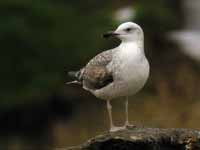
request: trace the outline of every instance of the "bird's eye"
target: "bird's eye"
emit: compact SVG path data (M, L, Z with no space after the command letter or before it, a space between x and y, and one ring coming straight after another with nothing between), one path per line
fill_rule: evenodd
M125 31L127 32L129 32L133 29L131 28L126 28Z

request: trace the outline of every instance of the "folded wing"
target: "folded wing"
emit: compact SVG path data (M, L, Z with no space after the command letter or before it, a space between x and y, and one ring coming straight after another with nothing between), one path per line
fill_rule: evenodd
M91 60L90 60L88 64L77 73L79 81L82 83L85 88L92 90L100 89L104 87L113 82L113 79L112 72L109 72L107 68L107 65L112 61L113 55L113 50L109 50L101 53L96 56Z

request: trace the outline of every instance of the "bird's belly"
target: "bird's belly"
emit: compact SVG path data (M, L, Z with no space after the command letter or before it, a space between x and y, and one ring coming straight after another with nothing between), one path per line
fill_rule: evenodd
M119 84L121 87L119 92L121 96L127 96L135 94L137 92L143 87L147 80L149 75L149 65L145 58L145 60L143 62L139 63L134 63L134 66L132 62L132 65L131 63L122 65L122 67L118 69L116 77L119 82L121 82L121 84Z

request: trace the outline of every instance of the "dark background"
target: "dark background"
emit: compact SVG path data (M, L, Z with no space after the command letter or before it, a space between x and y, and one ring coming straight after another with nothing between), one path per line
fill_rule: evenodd
M130 16L127 21L132 21L137 22L143 28L145 37L145 52L150 63L151 69L150 77L144 89L130 100L130 119L133 124L140 124L153 127L168 127L199 128L200 121L200 103L199 99L200 95L200 62L182 51L183 48L174 39L169 36L171 32L180 30L183 31L189 26L193 31L193 22L188 22L186 18L194 18L193 14L188 12L186 1L176 0L126 0L122 1L118 0L88 0L84 1L78 0L2 0L0 3L0 47L1 51L0 60L1 69L0 78L0 149L22 150L27 148L34 149L43 149L53 147L66 147L80 144L89 138L109 129L109 125L105 102L96 98L78 86L74 85L66 85L65 82L70 80L65 73L69 70L77 70L86 64L92 57L106 49L112 48L118 45L119 41L114 39L110 40L105 40L101 38L102 33L114 29L121 23L126 21L120 18L117 12L123 8L130 10ZM124 106L123 101L113 101L115 123L121 126L124 120Z

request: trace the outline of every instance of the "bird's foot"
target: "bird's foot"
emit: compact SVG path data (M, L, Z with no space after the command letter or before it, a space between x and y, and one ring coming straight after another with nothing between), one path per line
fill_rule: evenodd
M126 127L125 126L121 127L120 127L113 126L112 128L111 126L110 132L116 132L117 131L126 129Z
M129 123L126 123L125 126L126 130L127 129L135 128L136 126L137 125L133 125Z

